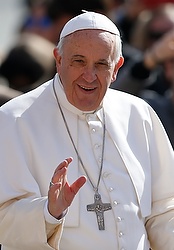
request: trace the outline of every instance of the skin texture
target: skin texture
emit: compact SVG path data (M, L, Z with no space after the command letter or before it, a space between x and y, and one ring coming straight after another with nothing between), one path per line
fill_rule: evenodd
M81 30L83 31L78 31L66 37L63 46L62 50L60 53L56 47L54 50L54 56L56 61L57 71L60 77L67 98L70 103L79 109L85 111L93 111L97 109L101 103L106 92L112 81L115 81L118 70L122 65L124 60L121 55L116 62L116 53L115 36L107 32L99 30ZM67 177L67 173L69 165L72 161L72 158L68 158L58 165L54 173L51 181L55 184L50 187L48 194L48 209L51 215L57 218L70 206L74 197L81 187L86 183L86 176L80 176L71 186L68 182Z

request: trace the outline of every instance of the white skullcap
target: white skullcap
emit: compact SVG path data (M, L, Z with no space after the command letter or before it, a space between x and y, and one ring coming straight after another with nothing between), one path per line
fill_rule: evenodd
M60 39L66 36L75 32L76 31L88 29L94 29L107 31L116 35L119 35L120 37L120 33L118 29L114 23L107 17L105 15L93 12L87 12L86 10L86 12L79 15L73 18L67 22L62 30L60 35Z

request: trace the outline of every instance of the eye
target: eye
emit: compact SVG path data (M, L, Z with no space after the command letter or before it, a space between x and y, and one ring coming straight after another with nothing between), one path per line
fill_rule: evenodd
M101 62L97 63L100 65L107 65L107 63Z
M82 64L84 63L84 61L80 59L77 59L73 61L80 64Z
M74 59L73 61L72 59L71 66L78 67L84 67L85 65L85 61L82 59Z
M110 68L110 65L106 62L101 61L101 62L96 63L96 67L99 69L104 70L106 70Z

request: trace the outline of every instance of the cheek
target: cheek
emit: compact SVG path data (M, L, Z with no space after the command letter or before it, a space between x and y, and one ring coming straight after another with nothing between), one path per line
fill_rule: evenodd
M101 77L98 77L98 80L100 84L100 88L99 95L102 96L104 95L108 88L111 84L111 77L113 77L109 74L106 75Z
M79 76L79 73L70 66L65 66L67 67L61 67L59 71L59 74L62 84L63 85L67 95L69 96L73 95L75 84L75 83Z
M66 79L68 78L70 81L75 79L80 75L79 70L78 70L70 65L69 65L65 63L66 64L62 64L59 69L59 71L60 75Z
M106 75L105 80L106 84L107 82L107 86L109 86L111 83L112 82L115 80L115 72L110 72Z

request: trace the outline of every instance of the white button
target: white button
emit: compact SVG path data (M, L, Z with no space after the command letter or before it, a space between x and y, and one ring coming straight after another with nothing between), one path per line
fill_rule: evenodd
M100 156L98 159L99 164L100 162L101 164L102 159Z
M96 115L94 114L87 114L86 116L86 120L89 121L95 121L96 119Z
M115 199L115 201L113 201L113 205L115 206L119 204L119 201L118 203Z
M94 129L93 127L91 130L92 133L95 133L96 131L95 127Z
M103 175L104 178L106 178L111 174L108 172L104 172Z
M101 145L100 144L96 144L94 145L95 149L97 149L101 147Z
M119 237L122 237L124 235L122 231L119 232Z
M120 222L122 221L122 218L121 217L117 217L117 221Z
M89 121L90 121L90 116L88 115L86 115L86 120Z
M108 191L109 189L109 192L111 192L115 189L113 187L109 187Z

